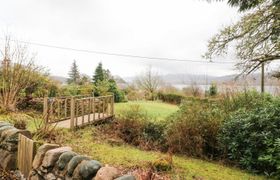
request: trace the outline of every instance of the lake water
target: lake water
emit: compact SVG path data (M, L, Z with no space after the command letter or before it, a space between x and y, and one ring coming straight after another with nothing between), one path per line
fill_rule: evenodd
M234 88L235 91L253 90L261 91L261 86L256 85L246 86L238 85L240 86L231 86L217 85L218 92L225 92L227 88ZM265 92L267 92L273 95L279 95L280 93L280 86L265 86ZM192 85L184 84L173 84L173 86L181 90L182 89L186 87L190 87ZM211 85L195 85L197 86L203 91L208 90Z

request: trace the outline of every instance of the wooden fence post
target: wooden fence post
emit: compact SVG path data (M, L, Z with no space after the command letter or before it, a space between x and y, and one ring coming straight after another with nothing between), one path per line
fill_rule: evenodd
M65 98L65 100L64 104L65 102L64 107L65 105L64 109L65 113L64 111L64 118L68 117L67 116L67 98Z
M44 97L43 104L43 116L44 120L47 120L48 106L48 97Z
M24 177L28 178L28 176L31 170L32 170L32 166L33 160L35 156L36 150L36 145L37 143L31 139L30 139L25 136L21 134L19 134L19 139L18 143L17 166L19 170L23 173Z
M71 113L70 126L71 129L74 129L74 125L75 111L75 101L74 97L71 97L70 112Z
M84 101L86 100L82 99L81 102L82 100L81 104L82 108L81 107L82 115L82 127L84 124L84 120L85 113L85 109L84 105L85 107L85 102Z
M92 100L90 97L88 100L89 105L88 103L88 107L87 111L88 115L88 123L90 123L91 113L91 109L92 109L91 105L92 103L91 104Z
M98 100L99 98L98 105L98 120L100 120L101 107L102 103L101 102L101 98L99 96Z
M92 109L93 113L93 123L95 121L95 117L96 113L95 115L96 108L95 110L95 98L94 96L92 102L93 100L92 105L93 111Z
M109 115L109 106L110 100L110 96L107 96L106 99L106 110L105 110L107 118Z
M103 99L102 103L103 101L102 106L102 113L103 111L102 119L106 118L105 117L105 111L106 99L106 95L105 97L104 95Z
M58 97L57 102L57 115L58 117L56 118L60 119L61 113L61 101Z
M112 107L111 112L112 117L114 114L114 95L112 95L111 104L111 109Z

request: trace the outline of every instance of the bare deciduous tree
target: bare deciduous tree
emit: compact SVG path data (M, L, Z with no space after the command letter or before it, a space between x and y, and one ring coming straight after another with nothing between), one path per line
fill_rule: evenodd
M160 86L162 82L162 81L158 73L154 72L150 66L146 71L136 78L136 81L135 81L138 87L143 90L150 96L153 100L155 92L157 91Z
M244 11L246 12L238 22L232 25L228 26L224 28L209 41L208 46L208 50L205 54L205 57L211 60L213 57L223 55L228 53L228 49L233 47L236 53L236 56L240 61L236 64L237 68L242 70L242 74L249 74L254 71L260 68L265 63L269 63L276 60L280 59L280 12L280 1L278 0L273 1L269 0L261 0L263 1L254 0L250 1L246 0L227 0L232 5L239 6L241 11L253 8L249 11Z
M21 92L24 92L25 89L33 85L34 82L35 84L37 79L39 74L42 69L34 64L34 56L30 56L27 46L21 44L14 41L11 41L9 36L6 36L4 46L2 50L0 50L3 58L0 68L0 107L4 110L11 111L15 111Z

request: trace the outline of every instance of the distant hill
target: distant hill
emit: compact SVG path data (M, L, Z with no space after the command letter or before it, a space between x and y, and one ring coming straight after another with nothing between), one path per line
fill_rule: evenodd
M252 85L259 85L261 80L260 79L261 75L258 73L254 73L256 74L251 74L247 76L242 76L237 78L237 74L228 75L224 76L207 76L203 75L185 74L169 74L160 76L163 81L168 84L174 85L183 84L190 84L195 83L199 85L203 85L208 84L212 82L219 83L228 83L233 82L242 84L246 81ZM265 74L265 82L271 85L272 84L276 84L278 80L274 78L272 78L269 74ZM127 77L123 79L128 82L132 82L136 78L134 77Z
M52 75L54 76L50 76L50 78L56 81L57 81L62 84L67 84L67 78L62 76L58 76ZM115 76L114 77L114 78L117 84L123 87L124 85L125 87L127 83L126 82L123 78L117 75Z
M206 81L211 82L216 81L214 82L221 81L233 81L236 75L222 76L221 77L211 76L200 75L188 74L166 74L168 75L163 75L159 77L166 83L171 84L190 84L194 82L196 82L196 84L201 84L201 85L206 83ZM137 77L125 77L124 79L128 82L133 82L133 80Z
M191 84L195 82L197 85L201 85L210 84L211 82L220 83L228 83L233 82L242 84L245 82L249 83L251 85L260 85L260 79L261 75L258 73L254 73L256 74L252 74L245 77L240 77L236 80L237 74L228 75L224 76L207 76L203 75L185 74L169 74L160 76L162 80L166 83L171 85L186 84L186 85ZM128 84L134 81L135 77L121 77L117 75L115 76L114 76L117 83L121 88L127 87ZM265 82L270 85L279 84L279 80L272 78L269 74L265 74ZM57 81L63 84L67 84L67 79L66 77L58 76L50 76L51 78L52 79Z
M50 78L61 83L62 84L67 84L67 78L66 77L58 76L50 76Z

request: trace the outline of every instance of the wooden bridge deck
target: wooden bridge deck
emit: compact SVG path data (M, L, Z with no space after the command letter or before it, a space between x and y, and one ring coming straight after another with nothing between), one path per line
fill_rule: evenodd
M109 114L103 114L101 113L100 115L97 113L93 114L89 114L84 116L76 117L74 120L75 127L76 126L81 127L86 125L96 123L101 121L104 120L112 118L113 116ZM70 126L71 122L70 124L71 119L68 119L60 121L51 123L57 127L64 128L71 128Z

